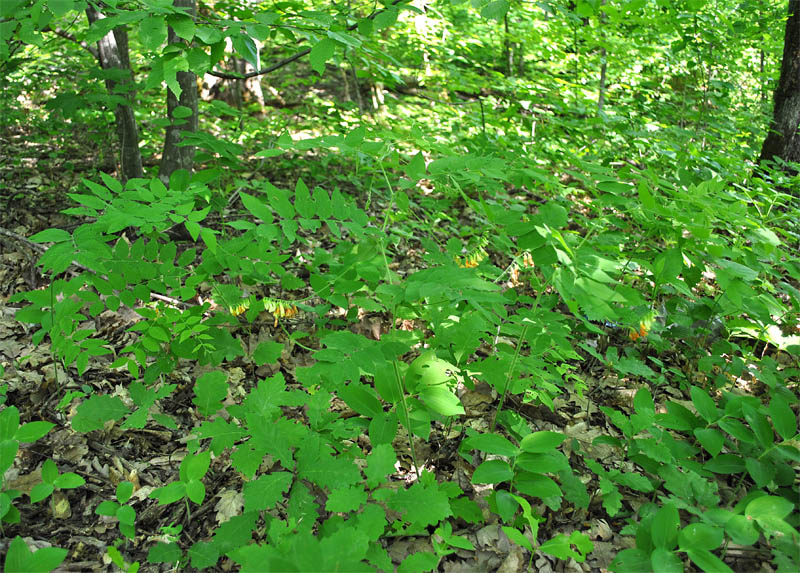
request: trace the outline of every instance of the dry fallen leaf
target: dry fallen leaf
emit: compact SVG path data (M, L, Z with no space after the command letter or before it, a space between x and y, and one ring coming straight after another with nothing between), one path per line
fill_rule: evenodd
M242 493L233 489L227 489L218 494L219 500L215 506L216 514L216 519L218 523L222 523L226 522L232 517L240 514L244 504L244 497Z

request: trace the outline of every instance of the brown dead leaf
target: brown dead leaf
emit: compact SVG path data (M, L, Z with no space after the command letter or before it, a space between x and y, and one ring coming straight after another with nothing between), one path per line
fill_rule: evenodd
M233 489L227 489L218 494L219 500L215 506L217 523L224 523L234 516L239 515L244 505L244 497L242 493Z

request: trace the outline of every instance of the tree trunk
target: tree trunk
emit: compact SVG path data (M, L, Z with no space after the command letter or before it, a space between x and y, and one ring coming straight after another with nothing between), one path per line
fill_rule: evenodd
M132 75L129 58L127 30L119 25L97 42L98 47L97 54L102 70L108 70L117 69L126 72L117 79L106 79L106 85L109 95L118 95L132 103L135 96L132 87ZM123 182L133 178L143 177L143 171L141 155L139 147L139 134L132 106L123 104L117 104L114 111L116 123L116 128L120 149L120 172ZM106 17L96 8L89 4L86 10L88 20L91 24Z
M176 78L182 92L179 97L174 94L171 89L167 89L167 111L170 124L166 129L165 145L158 177L166 183L174 171L184 169L191 173L195 149L192 145L180 146L183 136L183 132L196 133L198 126L198 95L197 78L195 72L182 72L178 71ZM173 5L180 8L184 8L186 13L193 17L196 16L196 0L174 0ZM168 33L168 44L178 44L183 42L170 26ZM174 118L175 109L180 106L188 108L192 113L187 117Z
M779 81L774 96L774 110L769 132L763 144L760 156L761 161L779 158L787 162L800 162L800 133L797 128L800 123L800 0L789 0L789 16L786 24L783 57Z

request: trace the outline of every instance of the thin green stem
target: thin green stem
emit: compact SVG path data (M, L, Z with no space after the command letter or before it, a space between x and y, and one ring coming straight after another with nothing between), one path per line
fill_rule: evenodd
M395 379L400 397L400 404L411 452L412 460L417 478L419 480L420 474L419 465L417 461L416 453L411 429L409 412L406 400L404 384L403 384L397 360L393 360L392 363L395 375Z

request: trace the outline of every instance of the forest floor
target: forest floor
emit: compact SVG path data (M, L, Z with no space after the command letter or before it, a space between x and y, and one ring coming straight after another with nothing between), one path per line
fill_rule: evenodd
M53 159L24 146L22 137L5 139L27 157L26 163L0 169L4 186L0 214L0 363L5 368L6 404L19 408L22 422L41 420L55 422L56 428L32 447L24 447L6 478L6 487L28 494L41 479L42 462L49 458L56 461L61 471L72 471L86 479L86 487L57 491L48 503L32 504L20 499L21 523L4 527L3 537L7 540L21 534L32 548L54 545L69 550L62 571L104 571L114 569L105 551L119 536L116 521L94 514L99 503L113 498L116 484L126 479L135 485L133 506L138 514L136 540L119 547L128 560L146 563L146 550L155 540L166 539L171 528L182 526L181 539L188 543L209 538L210 531L242 509L241 478L225 455L215 459L205 481L208 500L199 511L189 513L185 504L158 505L148 494L177 477L179 463L186 451L185 441L199 422L192 402L191 383L204 369L185 361L172 376L179 390L161 403L161 409L179 424L174 430L150 422L145 428L123 430L116 424L84 434L70 429L74 406L59 404L68 392L96 391L123 397L131 377L125 370L108 368L111 359L95 358L83 376L55 365L47 341L34 345L30 328L14 319L18 306L5 303L11 295L22 291L47 288L48 283L34 263L43 249L24 238L51 227L70 228L79 222L58 212L67 204L65 191L76 186L86 173L82 167L63 168L69 157ZM418 444L420 465L433 469L440 480L458 483L480 505L487 520L478 526L463 522L453 531L471 541L476 551L458 550L441 561L441 572L523 571L605 571L616 553L633 544L633 538L621 534L627 518L638 505L650 501L649 495L625 496L623 510L610 520L596 498L587 509L553 510L543 505L534 508L547 518L540 526L540 534L546 538L576 530L589 534L595 549L584 563L561 561L539 552L532 557L525 549L510 542L485 500L487 492L469 482L473 467L457 453L462 433L437 424L429 441ZM590 390L586 393L566 392L556 399L553 409L513 401L505 405L521 414L534 429L562 432L599 459L612 460L616 454L612 446L592 444L597 435L620 436L600 408L606 406L630 414L638 382L614 372L588 355L576 372ZM248 348L265 339L288 343L277 365L258 366L244 357L225 364L230 385L229 400L245 393L260 379L281 372L290 387L299 387L293 371L312 362L310 350L290 342L288 333L313 327L301 318L296 322L274 325L270 316L232 332ZM466 409L463 426L486 431L497 408L498 395L487 385L478 385L472 390L463 390L459 398ZM137 314L121 310L115 313L107 310L95 318L93 327L118 350L129 342ZM769 571L768 554L730 549L724 559L735 571ZM385 539L390 556L397 565L409 554L432 550L429 537ZM389 316L365 312L348 329L376 340L392 327ZM607 325L605 336L594 335L585 342L594 347L633 344L625 331ZM407 456L398 464L394 479L401 484L414 479L411 461ZM655 400L686 400L685 393L666 385ZM420 262L410 253L395 270L402 276ZM658 356L666 364L685 370L680 354ZM334 401L331 409L346 417L356 415L342 402ZM215 570L226 571L237 567L225 558ZM398 437L395 444L397 452L408 452L408 444ZM144 564L142 571L160 570L156 565ZM322 245L324 238L308 236L308 240ZM739 384L755 384L753 380L741 379ZM419 328L411 322L400 328ZM0 540L0 552L8 543ZM314 345L312 336L303 342ZM647 345L645 338L634 344ZM583 468L588 483L590 472Z

